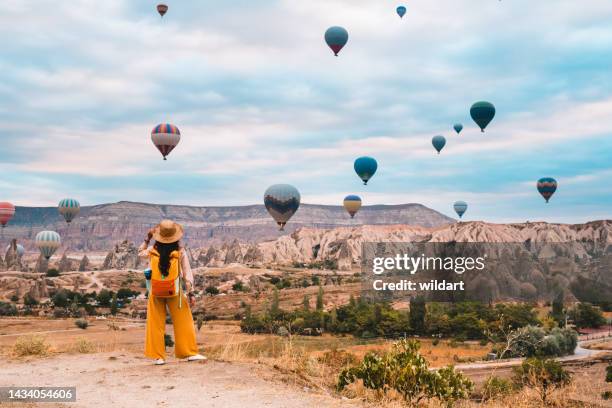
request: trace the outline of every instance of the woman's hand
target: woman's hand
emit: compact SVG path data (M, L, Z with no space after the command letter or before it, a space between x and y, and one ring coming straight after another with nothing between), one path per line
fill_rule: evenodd
M194 294L190 292L187 297L188 297L190 307L193 308L196 304L196 298Z
M147 237L145 238L145 242L148 244L151 240L153 236L153 229L150 229L147 234Z

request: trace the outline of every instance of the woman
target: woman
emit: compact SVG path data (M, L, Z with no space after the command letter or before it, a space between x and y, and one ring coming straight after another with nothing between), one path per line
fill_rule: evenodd
M166 306L170 313L174 327L175 347L175 354L177 358L185 358L189 361L205 361L206 357L198 353L194 324L189 305L194 305L195 299L192 292L193 288L193 274L185 251L180 247L179 242L183 235L183 230L182 226L170 220L164 220L150 231L139 249L139 256L149 258L151 273L151 292L148 299L145 347L145 355L156 360L155 365L165 365L165 342ZM156 240L154 246L149 248L150 239ZM185 291L181 286L185 282Z

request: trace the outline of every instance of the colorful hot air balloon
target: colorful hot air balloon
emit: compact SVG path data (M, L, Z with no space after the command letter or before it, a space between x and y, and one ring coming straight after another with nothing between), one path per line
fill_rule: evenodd
M407 10L405 6L398 6L396 10L397 14L401 17L399 18L403 18Z
M161 3L157 5L157 10L161 17L163 18L163 17L166 13L168 10L168 6L165 4Z
M444 147L446 143L446 138L445 140L444 136L439 135L432 137L432 144L439 154L440 152Z
M151 139L154 144L162 154L164 160L167 160L166 157L178 144L180 140L180 132L178 128L174 125L170 124L160 124L155 127L151 133Z
M371 157L363 156L365 157L360 157L355 160L354 165L354 169L357 174L362 180L365 186L370 178L376 173L377 169L377 163L375 159Z
M349 195L344 198L343 204L352 219L359 210L361 208L362 202L360 197L356 195Z
M70 198L67 198L60 201L58 207L59 212L63 216L67 223L71 223L72 220L77 216L80 211L80 205L78 201Z
M3 229L10 220L11 220L14 215L15 211L15 209L14 205L8 202L0 202L0 225L1 225Z
M276 184L269 187L264 194L264 204L267 210L279 226L279 230L283 231L286 224L299 208L301 196L298 190L291 185L285 184Z
M456 201L453 206L454 209L457 214L461 219L462 217L462 216L466 211L468 207L467 203L463 201Z
M21 257L25 254L25 249L22 245L18 244L16 246L16 251L18 256ZM10 243L6 248L6 252L8 252L10 250L11 246Z
M463 127L464 126L460 123L455 123L453 127L457 134L458 134L462 131Z
M340 51L346 44L348 40L348 34L347 30L342 27L334 26L327 29L324 37L327 44L332 50L337 57Z
M484 101L480 101L473 104L470 110L470 114L472 118L481 129L482 133L484 130L494 117L496 112L496 110L493 104L489 102Z
M553 178L549 177L545 177L538 180L537 185L537 189L539 193L543 196L547 203L551 197L555 192L557 188L557 181Z
M57 248L61 245L61 240L60 236L57 232L51 231L42 231L37 234L35 238L35 243L37 247L40 251L43 256L48 260L55 252Z

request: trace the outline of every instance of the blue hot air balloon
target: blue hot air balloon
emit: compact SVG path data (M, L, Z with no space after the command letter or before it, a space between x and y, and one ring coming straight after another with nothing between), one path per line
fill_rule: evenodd
M276 184L269 187L264 194L264 204L267 210L279 226L279 230L283 231L286 224L299 208L301 196L298 190L291 185L285 184Z
M338 26L334 26L327 29L324 37L327 44L332 50L337 57L340 51L346 44L348 40L348 33L346 29Z
M453 127L457 134L458 134L462 131L463 127L464 126L460 123L455 123Z
M364 157L360 157L355 160L354 165L354 169L357 174L362 180L365 186L370 178L376 173L377 169L377 162L374 158L365 156Z
M344 198L343 204L345 208L351 217L352 219L361 207L362 203L362 201L360 197L356 195L349 195Z
M484 130L494 117L496 112L496 110L493 104L489 102L484 101L480 101L473 104L470 110L470 114L472 118L481 129L482 133Z
M537 189L539 193L543 196L547 203L551 197L555 192L557 188L557 181L553 178L549 177L545 177L538 180L537 185Z
M405 6L398 6L396 10L397 14L401 17L399 18L403 18L407 10Z
M468 207L467 203L463 201L456 201L453 206L454 209L458 216L461 218L462 216L466 211Z
M444 147L446 143L446 138L445 140L444 136L439 135L432 137L432 144L439 154L440 152Z

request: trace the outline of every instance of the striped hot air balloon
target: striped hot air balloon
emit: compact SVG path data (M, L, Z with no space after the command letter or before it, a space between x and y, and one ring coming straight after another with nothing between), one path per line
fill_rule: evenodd
M178 144L180 140L180 132L178 128L174 125L170 124L160 124L155 127L151 133L151 139L154 144L162 154L164 160L167 160L166 157Z
M556 190L558 185L556 179L549 177L545 177L538 180L537 185L537 189L539 193L543 196L547 203Z
M79 214L80 210L80 203L75 199L67 198L62 200L61 200L58 206L58 209L61 215L63 216L67 223L71 223L72 220Z
M344 198L344 199L343 203L344 207L352 218L354 218L355 214L358 212L361 207L362 203L362 201L360 197L356 195L349 195Z
M453 206L454 209L457 214L461 219L462 217L462 216L466 211L468 207L468 205L466 202L462 201L456 201Z
M3 229L10 220L11 220L15 213L15 209L14 205L8 202L0 202L0 225L1 225Z
M269 187L264 194L264 204L267 210L279 226L279 230L283 231L286 224L299 208L301 197L299 191L293 186L286 184L277 184Z
M163 17L166 13L168 10L168 6L165 4L161 3L157 5L157 10L161 17L163 18Z
M51 231L41 231L36 235L35 239L35 243L37 247L40 251L43 256L48 260L55 252L61 244L61 240L60 236L57 232Z

